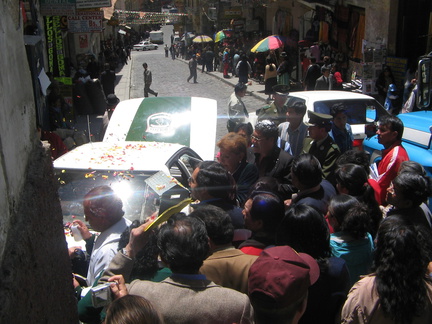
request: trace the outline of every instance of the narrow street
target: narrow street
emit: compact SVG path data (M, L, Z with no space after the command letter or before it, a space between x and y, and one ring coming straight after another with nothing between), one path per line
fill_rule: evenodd
M138 98L144 96L143 91L144 86L143 79L143 69L142 65L145 61L152 72L153 81L151 89L159 93L158 96L193 96L210 98L217 100L218 106L218 121L216 138L217 140L227 133L226 124L227 105L230 96L234 90L233 85L228 84L209 73L201 73L201 66L199 65L197 84L187 82L189 71L187 61L180 59L172 60L170 56L166 59L162 43L157 50L143 51L131 51L132 61L130 81L130 98ZM252 112L266 104L264 100L247 94L244 98L244 102L249 112ZM172 26L168 25L163 27L165 43L170 45L170 36L172 32ZM260 86L264 90L264 85Z

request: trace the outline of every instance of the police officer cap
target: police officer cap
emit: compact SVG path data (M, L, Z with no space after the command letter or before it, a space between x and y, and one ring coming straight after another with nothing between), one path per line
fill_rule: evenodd
M275 94L282 95L282 96L290 94L289 93L290 87L287 85L276 85L272 87L272 91L273 90Z
M309 110L308 113L309 121L305 123L308 126L315 126L324 127L327 125L329 125L332 119L332 117L331 115L319 113L312 111Z

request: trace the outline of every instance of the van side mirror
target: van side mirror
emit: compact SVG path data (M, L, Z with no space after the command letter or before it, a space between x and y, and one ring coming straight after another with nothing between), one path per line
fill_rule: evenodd
M428 56L429 57L424 57L419 61L418 68L418 80L417 78L418 91L416 101L417 99L417 106L420 108L429 108L431 104L431 92L432 88L431 79L431 71L432 73L431 67L432 63L431 61L432 57Z

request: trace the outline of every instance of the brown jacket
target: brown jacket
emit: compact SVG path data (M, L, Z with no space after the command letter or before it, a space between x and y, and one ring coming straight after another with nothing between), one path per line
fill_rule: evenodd
M348 298L343 307L341 316L342 316L341 324L394 324L394 322L385 316L381 308L377 291L374 284L376 276L369 275L357 282L349 292ZM424 311L420 316L413 319L412 324L417 324L432 323L432 285L428 282L427 287L428 298L426 307Z
M248 275L250 266L254 263L258 256L248 255L233 247L230 247L214 251L212 255L205 260L203 265L200 269L200 273L205 275L210 280L224 287L234 289L240 292L247 294L248 290Z

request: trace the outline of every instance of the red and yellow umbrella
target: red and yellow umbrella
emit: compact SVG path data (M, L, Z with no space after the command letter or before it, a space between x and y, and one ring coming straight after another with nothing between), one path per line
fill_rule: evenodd
M283 42L280 37L281 36L275 35L271 35L273 36L269 36L262 40L257 43L251 50L251 52L265 52L269 50L274 50L279 48L283 46Z

